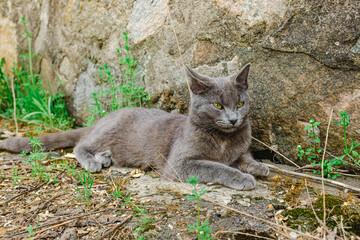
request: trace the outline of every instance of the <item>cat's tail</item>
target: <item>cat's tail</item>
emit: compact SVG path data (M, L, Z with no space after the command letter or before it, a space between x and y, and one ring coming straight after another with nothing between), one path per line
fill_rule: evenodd
M89 127L86 127L58 133L44 135L39 137L40 142L43 143L42 148L46 150L51 150L72 147L74 147L80 139L83 136L89 131ZM12 138L4 140L5 141L0 142L0 149L8 150L9 151L18 153L19 152L32 150L32 146L30 144L29 138L23 137L15 137L17 138Z

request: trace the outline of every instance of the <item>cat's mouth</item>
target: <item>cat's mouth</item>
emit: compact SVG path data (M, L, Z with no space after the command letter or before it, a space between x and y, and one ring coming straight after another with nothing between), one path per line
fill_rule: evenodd
M230 133L234 132L237 128L236 127L232 127L230 128L222 128L220 129L221 131L226 133Z
M223 121L216 121L216 122L218 129L219 130L226 133L230 133L236 131L239 126L241 125L242 119L240 119L234 124L230 123L226 123Z

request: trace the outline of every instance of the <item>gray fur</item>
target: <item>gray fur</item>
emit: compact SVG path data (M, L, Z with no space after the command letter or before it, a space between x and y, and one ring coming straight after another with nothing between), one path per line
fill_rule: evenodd
M48 150L67 147L75 147L74 152L80 164L89 170L97 172L113 163L118 166L158 169L162 174L173 179L187 179L191 176L199 175L201 182L215 182L239 190L249 190L255 187L256 182L253 176L267 176L269 172L267 166L254 160L249 151L251 139L251 131L248 116L250 100L247 91L247 77L251 65L247 65L238 73L228 77L214 78L203 76L187 68L192 94L189 116L168 113L157 109L127 108L111 113L98 121L91 127L79 129L57 134L51 134L40 137L40 141L44 143L44 147ZM0 149L5 149L15 152L30 149L27 138L15 138L6 140L0 143ZM223 108L218 110L213 103L221 104ZM240 108L236 107L241 102L245 103Z

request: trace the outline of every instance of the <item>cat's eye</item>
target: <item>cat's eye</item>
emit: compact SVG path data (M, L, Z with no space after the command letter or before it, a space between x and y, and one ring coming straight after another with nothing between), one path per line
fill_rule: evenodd
M220 104L216 103L212 104L218 109L222 109L224 107Z
M237 104L237 108L241 108L244 104L244 102L239 102L241 103Z

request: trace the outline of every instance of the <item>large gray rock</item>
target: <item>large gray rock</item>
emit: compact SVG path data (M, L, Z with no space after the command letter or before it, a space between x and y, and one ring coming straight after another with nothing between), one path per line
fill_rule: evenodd
M355 69L359 70L360 54L357 42L360 36L360 17L359 13L360 7L360 2L349 0L347 1L342 1L341 4L334 1L305 1L303 6L293 12L285 22L265 39L263 46L267 48L288 52L306 53L327 66L332 68L349 69L347 70Z
M0 57L5 56L7 62L12 61L14 53L23 53L27 48L20 17L25 16L33 33L33 49L39 53L35 60L35 69L42 75L42 80L49 79L54 90L58 87L55 81L62 81L64 91L69 96L68 107L79 122L86 119L92 91L99 88L98 66L108 64L114 74L121 75L116 49L124 46L122 31L128 31L132 54L139 62L136 77L153 97L156 106L167 110L184 112L188 106L189 94L173 28L176 32L184 62L202 73L214 76L226 75L237 71L246 63L251 62L252 66L249 80L252 99L252 110L251 114L254 136L289 156L295 158L297 144L306 140L306 134L303 130L311 116L323 123L320 128L320 138L324 139L330 109L349 111L353 120L349 132L351 137L358 138L360 122L359 102L360 96L359 49L360 3L354 0L336 1L245 0L241 1L225 0L208 1L204 0L187 1L183 0L130 0L118 1L114 0L88 1L72 0L58 1L42 0L25 2L18 0L10 1L0 0L1 29L0 38L8 44L0 44ZM342 153L341 131L333 124L329 140L329 149L338 154Z

